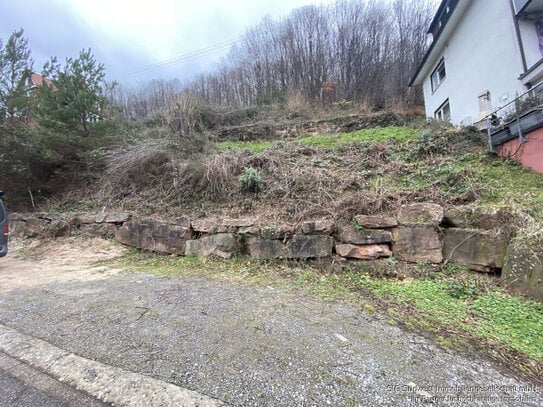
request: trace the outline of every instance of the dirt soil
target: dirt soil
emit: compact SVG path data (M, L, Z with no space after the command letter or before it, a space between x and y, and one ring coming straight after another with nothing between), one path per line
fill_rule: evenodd
M96 263L122 255L124 249L116 244L98 239L86 240L72 238L41 244L13 241L11 254L0 260L0 323L84 357L172 383L238 406L407 406L430 405L457 406L543 406L542 390L531 383L521 380L489 361L438 348L426 339L389 324L386 316L368 312L348 304L317 301L269 287L242 286L198 277L168 278L118 270Z

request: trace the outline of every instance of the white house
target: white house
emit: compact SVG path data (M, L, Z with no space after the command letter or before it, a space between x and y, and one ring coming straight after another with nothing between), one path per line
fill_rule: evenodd
M457 125L469 125L478 122L495 109L507 104L543 79L543 0L442 0L428 32L432 37L432 44L411 80L411 85L423 85L426 113L428 117L448 120Z

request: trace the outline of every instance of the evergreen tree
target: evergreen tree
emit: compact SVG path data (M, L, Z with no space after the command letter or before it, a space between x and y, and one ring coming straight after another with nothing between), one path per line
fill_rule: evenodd
M67 58L65 66L61 68L54 58L44 66L43 74L51 80L51 84L46 84L39 89L36 111L39 122L47 128L70 133L76 132L79 136L87 137L91 134L92 124L104 120L106 101L102 87L104 83L105 71L103 64L97 63L90 49L81 51L78 58Z
M28 40L23 37L24 31L22 28L12 33L4 47L0 39L0 122L4 122L7 118L14 118L27 119L30 108L30 99L28 91L27 82L31 75L33 62L31 58L31 52L28 45Z

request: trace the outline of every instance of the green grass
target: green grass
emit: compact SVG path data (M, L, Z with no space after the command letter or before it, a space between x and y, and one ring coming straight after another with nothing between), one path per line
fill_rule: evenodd
M368 286L371 291L381 298L400 304L410 305L418 314L416 318L428 325L463 332L482 339L496 345L513 349L543 363L543 342L541 338L543 330L543 305L535 301L509 295L497 289L490 292L477 294L473 297L461 298L451 295L450 287L454 280L412 280L406 283L397 281L373 281Z
M319 148L332 148L351 143L360 143L369 144L393 140L405 142L415 139L420 131L414 128L390 126L391 127L366 129L348 133L330 134L305 137L295 140L295 143L306 146L311 146ZM215 144L215 148L220 151L227 151L236 152L249 151L253 153L259 153L272 147L275 142L267 141L224 141Z
M373 277L363 269L347 269L340 273L323 271L299 264L291 265L276 262L261 263L245 257L235 258L227 261L209 258L160 256L131 250L118 265L127 270L170 276L203 276L238 284L270 286L289 291L299 291L321 300L347 301L377 312L379 304L385 308L394 307L391 315L410 327L431 332L444 344L461 344L470 338L483 344L490 344L498 348L512 349L539 363L543 363L543 342L540 337L543 330L543 304L520 297L514 297L496 288L490 290L476 288L458 291L458 286L466 287L467 276L451 276L446 273L428 274L434 278L420 279L392 280ZM378 299L377 305L373 304L368 292Z
M324 135L320 135L301 138L297 142L301 144L321 148L331 148L350 143L361 143L368 144L395 140L401 142L406 142L415 139L420 131L414 128L391 126L390 127L365 129L349 133L344 133Z

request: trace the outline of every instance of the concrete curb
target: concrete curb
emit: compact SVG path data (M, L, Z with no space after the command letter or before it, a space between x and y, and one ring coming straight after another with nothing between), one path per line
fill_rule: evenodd
M47 342L21 333L13 329L0 324L0 350L10 356L43 371L58 380L85 392L98 399L116 406L169 406L204 407L224 406L225 404L220 401L187 389L182 388L169 383L81 357L63 350Z

